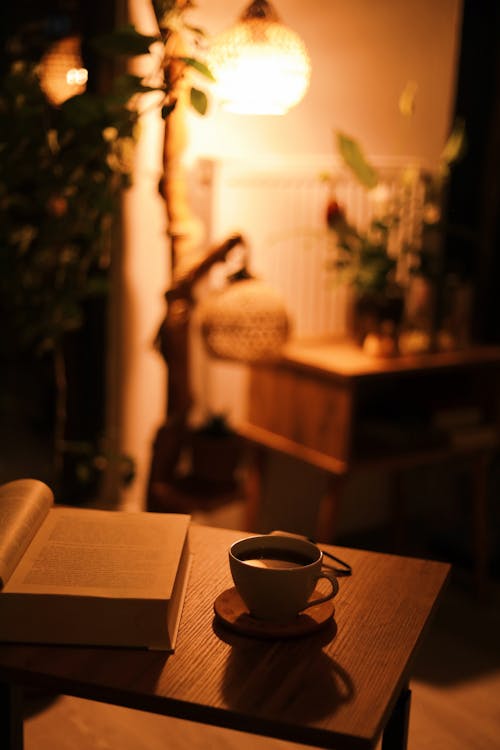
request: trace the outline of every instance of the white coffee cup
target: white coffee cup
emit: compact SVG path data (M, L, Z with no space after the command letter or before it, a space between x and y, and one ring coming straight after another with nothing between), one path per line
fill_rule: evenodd
M323 553L316 545L308 541L294 537L273 535L259 535L244 538L232 544L229 550L229 564L235 587L251 614L256 618L273 621L285 621L293 619L299 613L309 608L332 599L338 592L338 582L334 572L323 568ZM309 601L317 582L321 577L329 580L332 589L328 594Z

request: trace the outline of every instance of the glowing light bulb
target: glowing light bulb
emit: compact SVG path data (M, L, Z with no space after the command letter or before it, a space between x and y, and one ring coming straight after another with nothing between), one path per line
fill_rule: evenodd
M209 53L208 65L216 80L215 92L225 110L242 114L284 114L301 101L309 86L311 66L305 45L297 34L279 21L275 12L265 0L254 0L236 25L215 38Z

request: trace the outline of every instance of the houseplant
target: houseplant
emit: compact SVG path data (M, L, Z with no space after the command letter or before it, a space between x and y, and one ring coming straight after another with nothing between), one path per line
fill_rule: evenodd
M155 104L166 119L176 107L175 86L171 65L176 64L176 77L182 77L187 67L195 68L203 75L210 74L195 58L175 58L165 51L170 26L178 31L183 28L183 9L172 0L154 0L155 9L162 18L162 32L152 37L139 34L131 25L96 40L95 45L110 54L127 57L149 53L155 42L165 45L151 81L128 73L115 76L106 92L86 91L55 106L46 97L41 82L40 56L35 57L25 42L22 29L10 40L11 60L2 76L0 104L0 306L4 328L1 346L2 360L37 356L52 363L55 398L53 425L54 486L58 487L69 461L78 479L92 478L107 459L105 447L71 439L67 432L68 378L66 355L68 343L85 322L90 300L107 299L113 237L117 233L121 190L130 184L133 151L141 110L141 94L159 92ZM190 103L202 113L206 108L206 95L192 86ZM130 479L130 461L125 461L125 470Z
M107 292L112 234L117 213L120 190L129 183L130 157L137 115L126 107L115 89L105 97L87 93L66 101L59 107L53 107L42 92L38 64L26 58L13 60L1 81L0 118L0 286L1 305L5 324L1 355L8 359L29 354L52 360L55 396L54 433L54 474L61 480L65 456L78 456L87 464L88 445L82 453L77 445L71 445L66 433L68 386L65 348L74 333L82 328L90 301L104 298Z
M442 287L444 274L442 238L446 228L442 219L446 197L446 187L451 165L462 153L465 135L463 123L457 121L442 152L439 169L434 173L409 165L401 171L395 191L390 192L376 169L366 158L360 144L340 131L336 135L338 151L345 165L367 192L371 202L370 216L367 226L360 228L349 221L345 210L337 200L333 190L326 207L326 223L334 238L329 267L334 273L337 283L347 283L354 293L354 335L357 341L375 354L394 354L398 347L398 339L407 301L408 290L414 278L426 279L434 288L434 293ZM406 231L402 225L412 199L418 193L421 207L416 231L414 218L411 231ZM430 346L430 341L414 336L404 341L415 347ZM435 310L427 314L433 318L429 325L435 328L438 323Z
M363 344L368 335L384 331L388 335L389 345L401 321L404 305L403 290L397 278L397 259L389 250L391 232L396 225L396 218L391 214L371 218L369 225L364 231L357 229L348 219L345 211L334 197L329 199L326 210L326 221L328 229L333 233L335 244L329 262L329 269L334 271L337 283L347 284L353 292L352 334L359 344Z

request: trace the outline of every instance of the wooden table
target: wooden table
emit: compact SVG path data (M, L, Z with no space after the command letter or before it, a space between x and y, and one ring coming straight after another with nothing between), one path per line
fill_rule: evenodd
M384 731L384 748L405 748L409 702L408 684L415 654L449 573L447 564L349 549L329 548L352 564L353 576L340 579L340 591L336 600L335 621L316 634L288 641L264 641L237 635L214 623L213 602L218 594L231 585L226 548L243 533L192 525L191 535L194 558L175 654L128 649L0 645L1 727L0 746L6 750L22 749L21 686L37 686L57 692L292 741L341 750L372 748Z
M247 529L257 528L266 455L269 449L284 453L327 472L330 477L329 490L320 508L316 537L326 542L334 542L344 485L354 471L373 468L391 471L397 488L398 472L416 466L456 461L470 467L473 479L473 525L477 586L484 586L487 562L487 473L490 457L500 446L500 346L475 346L465 350L383 358L369 356L350 341L291 341L276 362L251 365L247 418L235 426L254 449L247 491L248 503ZM393 509L401 517L401 494L394 493Z

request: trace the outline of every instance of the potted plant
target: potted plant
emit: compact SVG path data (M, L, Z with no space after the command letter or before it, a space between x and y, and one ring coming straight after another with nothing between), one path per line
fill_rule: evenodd
M190 440L192 473L194 478L210 485L229 489L233 487L235 482L235 475L241 455L241 442L238 436L230 426L225 415L220 413L210 415L203 423L191 432Z
M336 244L329 265L330 270L335 270L337 282L348 284L353 291L354 301L352 332L357 342L362 345L371 333L379 334L383 332L392 340L401 322L404 306L403 290L397 279L397 259L388 252L391 231L397 222L392 215L377 217L372 219L367 230L363 232L358 230L349 222L343 209L335 199L330 199L327 206L326 215L327 226L335 234Z
M67 345L82 328L90 305L100 305L107 295L111 240L121 189L129 184L130 157L137 115L116 97L116 90L107 96L85 93L54 106L42 90L38 63L19 57L13 61L1 80L0 120L0 303L6 334L3 338L2 357L7 361L35 356L52 361L55 399L53 427L54 439L54 472L57 484L62 478L65 455L76 455L67 435L68 395Z
M335 237L328 269L334 272L336 281L350 285L354 295L353 318L353 334L358 343L372 353L385 355L397 353L407 294L412 278L426 279L436 289L443 285L442 215L446 183L450 166L462 153L464 138L463 123L457 122L442 152L440 169L434 174L409 166L400 173L398 196L390 199L388 190L377 171L367 159L358 143L343 133L337 133L337 147L345 165L368 193L371 200L371 214L367 228L360 229L350 222L345 211L332 192L326 207L326 225ZM421 216L421 231L418 238L406 236L400 232L400 222L417 184L423 196ZM425 347L430 346L430 340L426 340ZM434 318L431 325L438 324ZM419 337L418 346L423 345Z
M105 465L107 448L72 439L67 430L69 384L66 356L67 345L85 322L91 300L105 300L108 290L113 235L117 233L121 191L130 184L133 149L139 120L141 95L155 91L164 120L176 109L175 82L168 66L175 63L177 78L189 66L208 76L208 70L194 58L178 58L166 50L170 27L181 30L183 9L172 0L154 0L153 5L163 21L161 33L155 36L140 35L131 25L95 40L95 45L109 54L128 57L147 54L154 43L165 44L160 66L163 76L156 71L152 81L127 73L115 76L106 92L85 91L55 104L48 99L41 81L42 67L20 31L10 41L12 56L0 79L0 309L4 326L0 354L4 362L24 357L28 363L36 357L51 361L54 387L53 449L54 477L48 478L56 488L69 468L77 481L95 475L94 468ZM207 104L204 92L191 88L190 103L203 114ZM126 474L130 478L130 461L126 461Z

